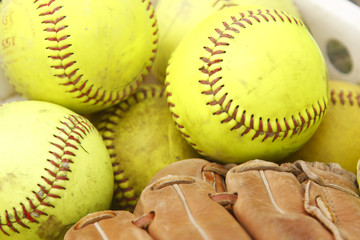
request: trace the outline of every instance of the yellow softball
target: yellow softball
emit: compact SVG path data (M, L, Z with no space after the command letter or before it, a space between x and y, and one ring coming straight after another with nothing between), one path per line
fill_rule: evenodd
M0 194L0 239L18 240L51 239L61 239L69 227L88 213L108 209L113 195L113 173L110 158L102 138L94 126L85 118L61 106L50 103L37 101L21 101L4 104L0 108L0 177L1 181Z
M143 84L133 96L122 102L98 114L100 119L96 125L102 136L108 149L111 159L115 176L115 192L113 202L113 207L123 209L133 209L142 191L156 172L170 164L176 161L189 158L199 157L199 154L185 141L180 132L176 129L167 105L165 93L165 87L161 84Z
M359 189L360 191L360 160L358 160L357 167L357 181Z
M78 0L74 1L48 0L35 0L31 1L15 0L4 0L0 11L1 21L0 26L1 40L0 55L6 75L19 93L23 94L25 98L51 102L59 104L80 113L95 112L113 105L129 97L137 88L149 72L156 53L157 45L157 26L153 8L149 0L123 0L119 1L107 0Z
M166 75L166 68L172 52L174 51L181 40L193 28L203 20L215 12L229 7L241 5L259 5L272 8L278 8L288 12L293 15L300 18L300 15L297 8L291 0L158 0L155 5L155 9L159 27L159 42L158 51L152 68L152 72L159 82L163 83Z
M0 102L4 101L10 97L15 94L15 91L12 85L11 85L1 69L0 67ZM0 66L2 61L0 56Z
M184 38L173 54L167 69L166 86L167 100L174 119L179 129L190 144L204 156L223 162L240 162L256 158L268 160L279 160L300 148L313 134L321 122L326 111L329 97L327 71L324 59L316 43L302 21L282 11L263 8L251 8L243 6L228 8L217 12L203 21Z
M319 161L327 163L333 162L338 163L345 169L354 173L357 173L357 163L360 158L360 137L360 85L350 82L335 80L328 81L331 95L331 100L329 104L328 111L323 121L314 135L300 150L289 156L286 160L291 161L300 159L308 161Z

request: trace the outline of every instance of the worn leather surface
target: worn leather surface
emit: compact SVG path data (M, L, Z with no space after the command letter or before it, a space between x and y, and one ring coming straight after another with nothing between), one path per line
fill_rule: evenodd
M83 218L73 226L71 228L65 235L64 240L118 240L122 239L141 240L148 240L152 239L150 235L142 228L134 224L135 216L131 213L127 211L102 211L100 212L92 213L88 215Z
M226 191L225 181L224 183L225 176L228 170L225 166L216 163L210 162L204 159L198 158L192 158L190 159L186 159L181 161L175 162L169 165L156 173L153 177L149 182L148 185L152 184L155 181L165 176L170 175L183 175L196 177L202 179L206 181L213 186L214 190L218 192L222 192Z
M199 239L251 239L246 232L241 226L225 208L211 199L209 195L217 193L208 183L201 179L194 177L175 175L164 177L154 183L146 188L140 197L139 204L144 212L154 212L155 216L153 221L148 228L150 235L157 239L190 239L194 240Z
M360 201L358 188L355 175L343 169L337 164L326 164L318 162L307 162L299 160L293 163L278 164L261 160L253 160L237 165L231 165L225 166L202 159L186 159L172 164L155 174L140 196L139 200L133 213L122 211L106 211L90 214L82 219L67 232L64 240L102 239L107 240L130 239L192 239L221 240L225 239L292 240L310 240L314 239L329 240L345 240L360 239Z
M356 175L343 169L339 164L333 163L325 164L321 162L307 162L298 160L292 165L298 170L293 171L300 181L304 189L304 206L306 211L329 229L332 233L335 239L360 239L360 202L359 191L356 182Z
M304 192L301 185L293 174L287 172L283 172L277 164L258 160L254 160L239 165L229 170L226 176L226 184L229 192L237 192L238 198L233 207L234 214L238 220L247 230L254 239L332 239L330 232L325 228L318 221L307 214L304 208L303 200Z

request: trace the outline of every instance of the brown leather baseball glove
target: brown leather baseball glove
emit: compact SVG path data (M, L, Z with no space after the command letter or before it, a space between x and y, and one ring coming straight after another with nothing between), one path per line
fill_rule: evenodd
M313 162L297 161L293 164L283 164L282 166L285 170L293 173L301 184L304 190L304 208L307 213L316 219L325 226L332 234L335 239L360 239L360 206L359 189L357 184L356 175L343 169L339 164L333 163L326 164L318 162Z
M300 161L280 165L260 160L253 160L236 166L232 165L225 166L200 159L190 159L177 162L168 166L156 174L142 193L133 213L121 211L110 211L91 214L85 217L72 227L65 236L64 240L95 239L177 239L269 239L360 239L360 199L355 175L335 164L311 163Z

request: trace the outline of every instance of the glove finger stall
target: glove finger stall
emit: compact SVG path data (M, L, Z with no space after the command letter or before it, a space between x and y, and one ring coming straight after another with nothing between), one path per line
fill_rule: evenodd
M237 192L238 197L232 208L235 216L244 228L246 228L250 235L255 239L333 239L329 231L324 227L315 219L306 213L303 202L304 192L301 185L293 174L287 172L283 172L277 164L260 160L253 160L237 166L229 170L226 176L226 184L229 192Z
M205 181L196 177L175 175L170 175L162 178L147 187L141 195L138 204L140 204L144 212L153 212L155 216L153 220L148 227L148 231L153 238L157 239L230 239L250 239L247 233L230 213L222 206L211 199L210 196L216 194L215 190Z
M133 223L136 219L134 215L127 211L107 211L102 211L89 214L80 220L68 230L63 240L103 240L101 239L112 240L128 239L139 240L152 240L151 236L142 228Z
M357 239L360 235L360 201L359 192L356 183L356 175L341 168L340 165L331 163L326 165L324 163L316 162L307 162L299 160L294 163L294 166L301 170L306 177L302 184L305 191L304 205L307 212L316 218L331 231L335 239Z

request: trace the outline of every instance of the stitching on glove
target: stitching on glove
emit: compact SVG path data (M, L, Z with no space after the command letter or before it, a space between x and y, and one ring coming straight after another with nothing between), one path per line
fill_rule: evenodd
M102 239L103 240L109 240L109 239L106 234L103 230L98 222L95 222L94 225L97 230L99 233Z
M116 217L116 215L114 212L110 211L107 211L101 214L102 215L93 216L93 214L87 217L92 217L90 218L86 218L81 221L80 221L76 224L74 228L75 230L79 230L89 225L99 221L111 218Z
M191 184L195 182L195 181L193 178L184 176L169 176L161 179L157 182L151 187L151 190L158 190L169 186L181 184Z
M263 170L268 170L277 171L281 172L282 170L279 165L275 164L277 163L262 161L264 160L255 159L257 160L253 160L246 162L231 170L234 173L240 173L242 172L258 170L258 171Z
M318 176L318 175L311 171L311 170L304 161L297 161L296 163L306 174L309 180L311 180L322 186L327 187L328 187L342 191L358 198L359 198L359 195L355 192L349 189L344 187L337 184L330 183L326 181L327 180L323 178Z
M323 214L329 219L333 222L335 222L336 217L334 215L334 211L331 211L329 206L324 202L320 196L319 196L315 198L315 201L317 205Z
M311 181L307 181L305 188L304 205L305 210L312 216L318 219L325 227L331 231L333 235L335 240L344 240L344 239L340 231L334 223L328 217L324 215L320 208L313 206L310 205L310 189Z
M222 176L226 176L226 174L228 170L229 169L227 169L221 165L215 163L212 163L208 164L204 166L202 171L205 172L213 172Z
M191 211L184 195L181 189L178 184L174 184L173 187L175 189L179 196L181 200L186 211L188 217L190 221L193 225L198 231L202 237L206 240L210 239L206 234L206 233L197 223Z
M259 173L263 182L267 192L272 204L278 212L283 213L281 214L286 214L277 204L273 195L268 181L265 174L264 170L260 170Z

